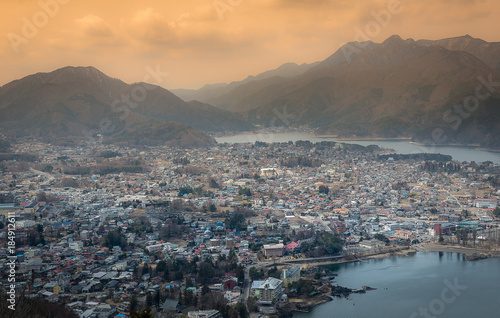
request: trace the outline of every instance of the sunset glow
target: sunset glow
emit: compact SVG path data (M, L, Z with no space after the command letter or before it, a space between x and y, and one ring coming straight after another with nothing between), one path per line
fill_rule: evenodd
M498 22L500 18L500 4L493 0L459 1L440 0L382 1L315 0L311 1L262 0L168 1L148 0L144 1L18 0L2 2L0 25L3 35L0 47L0 55L2 62L1 85L35 72L46 72L69 65L78 66L94 66L109 75L130 82L142 81L147 73L146 67L158 67L169 74L168 81L160 84L166 88L197 88L205 84L238 80L277 67L285 62L309 63L325 59L343 44L355 40L369 40L380 42L393 34L399 34L402 38L437 39L468 34L489 41L498 41Z

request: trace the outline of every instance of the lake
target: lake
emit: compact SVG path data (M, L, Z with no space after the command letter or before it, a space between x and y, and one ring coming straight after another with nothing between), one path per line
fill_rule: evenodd
M363 285L378 288L365 294L351 294L348 299L342 298L336 298L332 301L315 307L308 313L294 312L294 318L309 318L362 317L380 318L395 317L401 318L434 317L500 317L500 259L496 258L487 259L473 262L466 261L460 253L436 252L429 253L419 252L410 256L394 256L360 262L331 265L326 267L338 273L333 283L346 287L360 289Z
M215 138L218 143L255 143L256 141L269 142L286 142L290 141L294 142L298 140L307 140L312 142L329 141L357 144L365 146L374 144L387 149L393 149L398 153L408 154L413 153L439 153L447 155L451 155L453 159L461 162L466 161L474 161L478 162L490 161L500 165L500 153L476 149L472 147L450 146L438 146L432 145L426 146L413 144L406 140L377 140L341 141L332 137L316 137L308 133L294 132L296 133L249 134L243 134L225 137L219 137Z

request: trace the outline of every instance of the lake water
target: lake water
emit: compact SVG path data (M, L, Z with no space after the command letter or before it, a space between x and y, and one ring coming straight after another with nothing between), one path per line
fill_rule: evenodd
M462 254L437 252L429 253L420 252L411 256L392 256L388 258L373 259L362 262L333 265L327 266L338 274L333 283L346 287L359 289L363 286L370 286L378 289L361 294L352 294L347 298L335 298L330 302L315 307L308 313L294 312L294 318L309 318L364 317L379 318L396 317L400 318L435 317L447 317L451 318L464 317L500 317L500 259L495 258L471 262L464 259Z
M415 153L439 153L452 156L454 160L462 161L474 161L478 162L490 161L494 163L500 164L500 153L480 150L470 147L448 146L436 146L432 145L426 146L413 144L406 140L364 140L362 141L341 141L340 142L356 144L365 146L374 144L387 149L393 149L398 153L406 154ZM294 142L298 140L307 140L312 142L327 141L340 141L335 138L331 137L317 137L313 136L309 133L275 133L271 134L244 134L225 137L220 137L214 138L220 143L255 143L256 141L269 142L286 142L290 141Z

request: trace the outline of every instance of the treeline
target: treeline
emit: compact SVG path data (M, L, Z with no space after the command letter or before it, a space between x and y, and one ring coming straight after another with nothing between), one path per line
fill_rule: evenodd
M22 161L33 162L38 160L39 156L35 154L25 153L0 153L0 161L12 161L10 160Z
M182 165L186 165L190 163L190 162L187 157L183 157L181 158L175 158L173 159L173 163L179 165L179 164Z
M109 158L120 157L121 155L121 153L113 151L107 150L105 151L103 151L98 154L97 153L97 157L105 158Z
M377 158L380 161L386 161L390 158L391 158L398 161L401 160L416 160L423 161L421 160L431 161L444 162L448 162L452 161L452 156L448 155L429 153L406 154L398 154L392 153L394 154L386 154L378 155Z
M306 148L312 148L314 147L318 150L323 150L336 147L341 144L342 149L349 151L356 151L364 153L372 153L381 149L378 145L371 145L365 146L354 144L341 143L333 141L325 141L313 142L306 140L299 140L294 143L292 141L280 143L268 143L260 141L256 141L254 147L268 147L271 145L279 147L281 145L288 146L293 144L297 147Z
M187 165L183 167L179 167L174 170L175 173L178 174L183 175L181 174L194 175L200 175L207 172L206 171L206 170L199 167Z
M421 166L422 170L429 172L460 172L461 170L461 166L459 163L449 162L448 163L442 162L433 162L427 161Z
M334 148L341 144L342 149L349 151L367 153L372 153L381 149L378 145L371 145L365 146L356 144L342 143L337 142L333 141L322 141L314 143L307 141L296 141L295 144L297 147L301 147L310 148L314 147L318 150L324 150L330 148Z
M11 143L9 141L4 139L0 139L0 152L10 152L11 150Z
M188 186L182 186L184 187L180 187L178 193L178 197L181 197L185 195L192 194L203 197L213 197L213 192L208 190L204 190L203 187L195 187L195 188Z
M300 156L302 157L290 157L286 159L285 159L280 162L281 166L292 168L299 166L304 167L317 167L321 166L322 163L323 165L323 161L319 159L304 157Z
M63 305L53 303L41 298L26 298L22 295L16 298L15 306L15 310L8 309L10 302L8 301L9 297L4 292L0 292L0 317L22 318L31 317L47 318L51 317L66 318L76 318L79 316L74 313Z
M310 243L302 243L300 247L302 251L308 257L317 257L327 255L335 255L342 251L343 243L342 239L340 238L338 234L331 234L326 232L322 232L317 234L315 240Z
M123 159L121 160L110 161L100 165L94 166L64 166L63 169L64 174L71 175L78 175L101 174L109 174L125 172L126 173L142 173L146 171L146 169L143 165L142 161L137 159Z
M241 231L246 230L247 226L247 224L246 219L252 217L256 215L255 211L251 209L243 207L236 207L231 215L227 217L226 218L224 222L227 228L232 229L236 229L234 230Z

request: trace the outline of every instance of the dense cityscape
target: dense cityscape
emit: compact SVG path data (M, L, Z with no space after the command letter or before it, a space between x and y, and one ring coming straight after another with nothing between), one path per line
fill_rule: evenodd
M257 317L273 315L290 318L294 311L308 312L314 306L331 300L331 296L346 296L350 293L370 292L371 286L343 287L334 282L335 275L320 265L348 262L391 254L406 255L420 251L459 249L471 260L498 256L499 230L499 165L492 163L459 162L442 155L420 154L401 156L375 146L362 146L331 142L311 142L219 144L209 148L127 147L102 144L99 140L76 147L55 146L30 139L2 145L10 150L2 154L0 186L1 270L5 293L0 305L0 313L7 313L10 294L23 296L14 300L16 311L31 316L29 301L41 302L36 310L57 312L57 317L178 317Z

